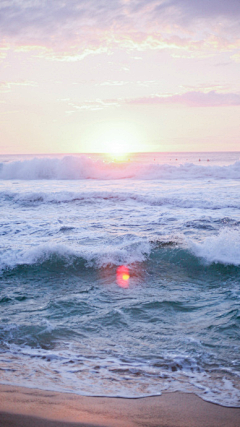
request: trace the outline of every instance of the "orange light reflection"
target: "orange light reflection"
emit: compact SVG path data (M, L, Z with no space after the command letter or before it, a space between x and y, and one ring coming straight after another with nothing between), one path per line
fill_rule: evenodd
M121 265L123 266L118 267L116 273L116 280L118 285L123 288L128 288L129 286L129 281L130 277L129 270L127 266Z

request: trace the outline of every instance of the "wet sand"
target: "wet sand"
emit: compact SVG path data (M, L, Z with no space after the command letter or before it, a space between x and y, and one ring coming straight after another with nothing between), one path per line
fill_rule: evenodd
M240 408L229 408L206 402L193 394L181 393L165 393L161 396L136 399L86 397L68 393L60 393L19 387L0 385L0 427L100 427L134 427L138 426L145 427L240 427Z

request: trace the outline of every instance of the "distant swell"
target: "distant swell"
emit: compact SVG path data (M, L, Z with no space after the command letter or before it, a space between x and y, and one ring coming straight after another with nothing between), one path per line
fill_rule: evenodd
M95 179L106 180L111 179L141 179L145 180L164 179L201 179L205 178L222 179L240 179L240 160L229 166L203 166L186 163L182 165L176 166L165 164L141 164L137 162L125 162L120 163L110 162L105 162L101 160L94 160L86 156L66 156L60 159L58 158L36 158L29 160L16 161L0 164L0 178L5 180L10 179L37 180L45 179L68 180Z

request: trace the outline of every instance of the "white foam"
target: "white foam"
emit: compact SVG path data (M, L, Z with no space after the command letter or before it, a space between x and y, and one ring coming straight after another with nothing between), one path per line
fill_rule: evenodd
M237 266L240 265L240 229L228 230L230 229L224 229L216 236L207 237L203 242L199 243L188 240L189 245L191 250L195 256L202 258L208 263L222 263L228 265L233 265Z
M34 158L29 160L15 161L1 164L0 175L0 179L15 179L34 180L45 179L68 180L91 179L125 179L129 178L134 179L152 180L157 179L201 179L205 178L224 179L240 179L240 160L233 164L226 166L204 166L187 163L176 166L165 164L142 164L138 162L125 162L120 163L110 162L105 162L102 160L94 160L86 156L66 156L62 158Z
M198 193L198 197L190 194L188 195L180 192L171 194L170 191L168 194L159 192L159 195L157 191L151 194L139 194L135 192L110 190L106 191L74 191L45 191L47 192L39 191L37 192L25 191L21 188L21 193L16 193L10 190L0 192L0 199L10 199L16 203L30 204L35 203L51 203L56 204L61 203L84 202L97 203L106 201L119 202L128 202L152 206L170 206L183 208L218 209L225 207L240 208L240 201L238 197L233 198L225 197L219 198L209 197L205 188L205 192L204 196Z
M33 348L25 344L21 346L10 342L1 360L1 384L5 384L35 388L37 383L40 390L51 390L57 392L68 392L85 396L133 398L147 397L161 395L163 391L172 392L181 391L187 393L194 393L205 400L222 405L239 407L240 392L238 379L231 374L226 378L220 368L217 375L205 372L193 358L178 353L167 359L165 364L161 366L152 366L151 361L139 357L136 359L125 357L123 362L122 357L108 355L103 358L102 354L98 356L93 346L93 353L88 356L80 354L74 346L67 346L60 351L56 349L48 350L41 348ZM96 378L96 366L98 366L98 374ZM177 365L178 369L171 369ZM11 362L12 372L9 368ZM58 375L56 380L56 371Z
M127 263L129 265L138 262L144 261L151 251L151 245L147 242L134 242L132 243L126 243L114 248L106 245L100 245L95 249L82 246L74 249L70 248L66 245L54 245L50 244L37 246L30 249L18 250L14 249L8 250L1 254L0 269L12 269L18 266L40 264L51 259L51 258L55 256L62 259L63 262L68 265L72 264L76 259L81 258L85 261L87 266L100 268L110 265L119 265Z

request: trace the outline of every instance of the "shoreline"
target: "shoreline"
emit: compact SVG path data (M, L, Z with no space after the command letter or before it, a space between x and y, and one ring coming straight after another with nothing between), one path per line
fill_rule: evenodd
M104 397L89 397L68 393L54 392L0 384L0 427L128 427L234 427L240 427L240 408L222 406L205 401L193 394L180 392L167 392L159 396L133 399Z

